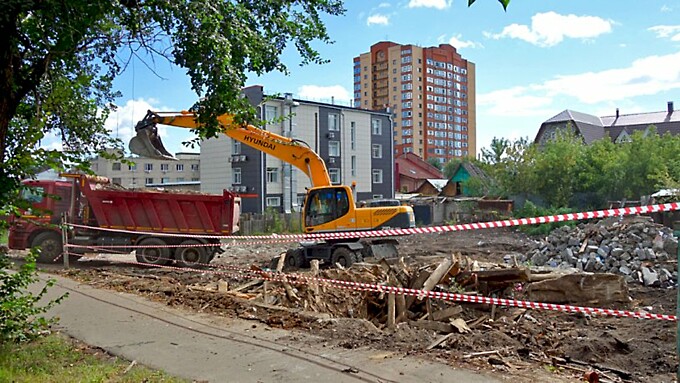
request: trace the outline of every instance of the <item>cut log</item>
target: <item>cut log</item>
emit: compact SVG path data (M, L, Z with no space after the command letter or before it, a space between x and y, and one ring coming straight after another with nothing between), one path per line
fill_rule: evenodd
M412 279L411 284L410 282L409 288L417 290L421 289L426 280L428 279L431 273L427 269L423 268L418 271L416 278ZM410 308L416 299L416 297L410 295L406 297L405 306L406 310L410 309Z
M263 281L259 279L255 279L241 285L231 290L233 292L240 292L263 283Z
M457 305L458 306L453 306L440 310L436 311L432 313L432 319L436 321L445 321L452 317L460 314L463 310L461 306Z
M319 271L319 260L310 260L310 266L312 274L314 278L318 277ZM314 292L315 296L315 301L318 305L320 301L319 286L318 282L315 279L311 284L313 292Z
M387 322L387 326L390 330L391 329L395 328L395 308L396 304L395 299L395 294L391 293L389 294L388 295L388 307Z
M441 281L443 277L447 275L449 271L452 267L455 262L455 256L452 254L451 256L443 259L437 267L427 279L423 285L422 290L430 291ZM420 296L422 297L418 297L419 300L421 300L425 297Z
M629 303L630 301L628 290L624 277L612 274L599 273L595 274L574 274L564 275L557 278L542 281L529 284L527 291L529 299L539 302L564 304L599 305L604 305L612 303Z
M476 271L478 281L493 282L524 282L529 280L531 275L530 270L526 268L511 268L509 269L486 270Z

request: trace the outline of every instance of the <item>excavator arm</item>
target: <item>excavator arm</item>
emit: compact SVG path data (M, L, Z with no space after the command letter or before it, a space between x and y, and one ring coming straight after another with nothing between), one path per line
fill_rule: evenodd
M324 162L305 142L286 137L246 124L236 124L231 115L225 114L218 117L218 122L222 133L231 138L275 157L298 168L310 178L313 187L326 187L332 185ZM193 129L201 128L202 124L198 122L196 113L186 111L178 112L158 112L148 111L146 117L135 125L136 135L130 142L129 147L132 153L145 157L161 159L175 159L165 148L158 133L157 124Z

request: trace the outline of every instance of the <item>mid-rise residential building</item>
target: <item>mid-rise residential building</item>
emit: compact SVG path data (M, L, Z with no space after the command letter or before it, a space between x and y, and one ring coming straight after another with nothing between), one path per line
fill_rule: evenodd
M412 152L426 160L433 158L443 164L452 159L476 155L476 115L475 64L465 59L449 44L423 48L415 45L403 45L388 41L383 41L371 46L370 51L353 59L354 86L354 107L373 110L391 109L395 125L394 156Z
M127 188L140 188L152 186L160 186L167 184L175 188L195 189L196 185L200 180L200 153L194 153L180 152L175 155L177 161L154 159L139 157L124 157L133 164L129 164L119 161L114 161L101 157L95 158L92 162L92 169L97 175L109 178L113 184L117 184Z
M269 122L263 129L304 142L324 160L333 184L355 185L356 200L394 197L394 167L391 154L393 133L390 113L356 109L352 107L294 99L290 93L282 97L266 97L262 86L252 86L244 89L244 94L257 109L261 119ZM307 187L311 187L311 182L305 174L289 164L223 135L201 142L201 192L219 193L224 189L236 191L242 196L242 211L256 213L271 209L283 212L299 211L303 203Z

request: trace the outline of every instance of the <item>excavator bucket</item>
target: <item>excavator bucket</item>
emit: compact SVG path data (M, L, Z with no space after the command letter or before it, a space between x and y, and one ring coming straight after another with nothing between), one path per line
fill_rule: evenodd
M153 120L154 114L150 112L146 117L135 125L136 136L132 137L129 143L129 148L131 152L140 156L155 159L178 160L173 155L166 150L158 133L158 129L155 122Z

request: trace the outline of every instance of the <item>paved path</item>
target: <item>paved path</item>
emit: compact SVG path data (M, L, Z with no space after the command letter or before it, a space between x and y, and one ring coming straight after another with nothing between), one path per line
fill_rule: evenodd
M348 350L322 347L323 341L311 335L270 328L257 322L195 314L173 309L133 295L97 289L65 278L49 275L57 280L57 284L49 290L51 298L68 291L70 296L50 312L60 318L58 329L71 336L125 358L188 379L213 382L305 382L310 381L351 382L498 382L498 380L479 374L409 357L401 357L388 353L365 349Z

